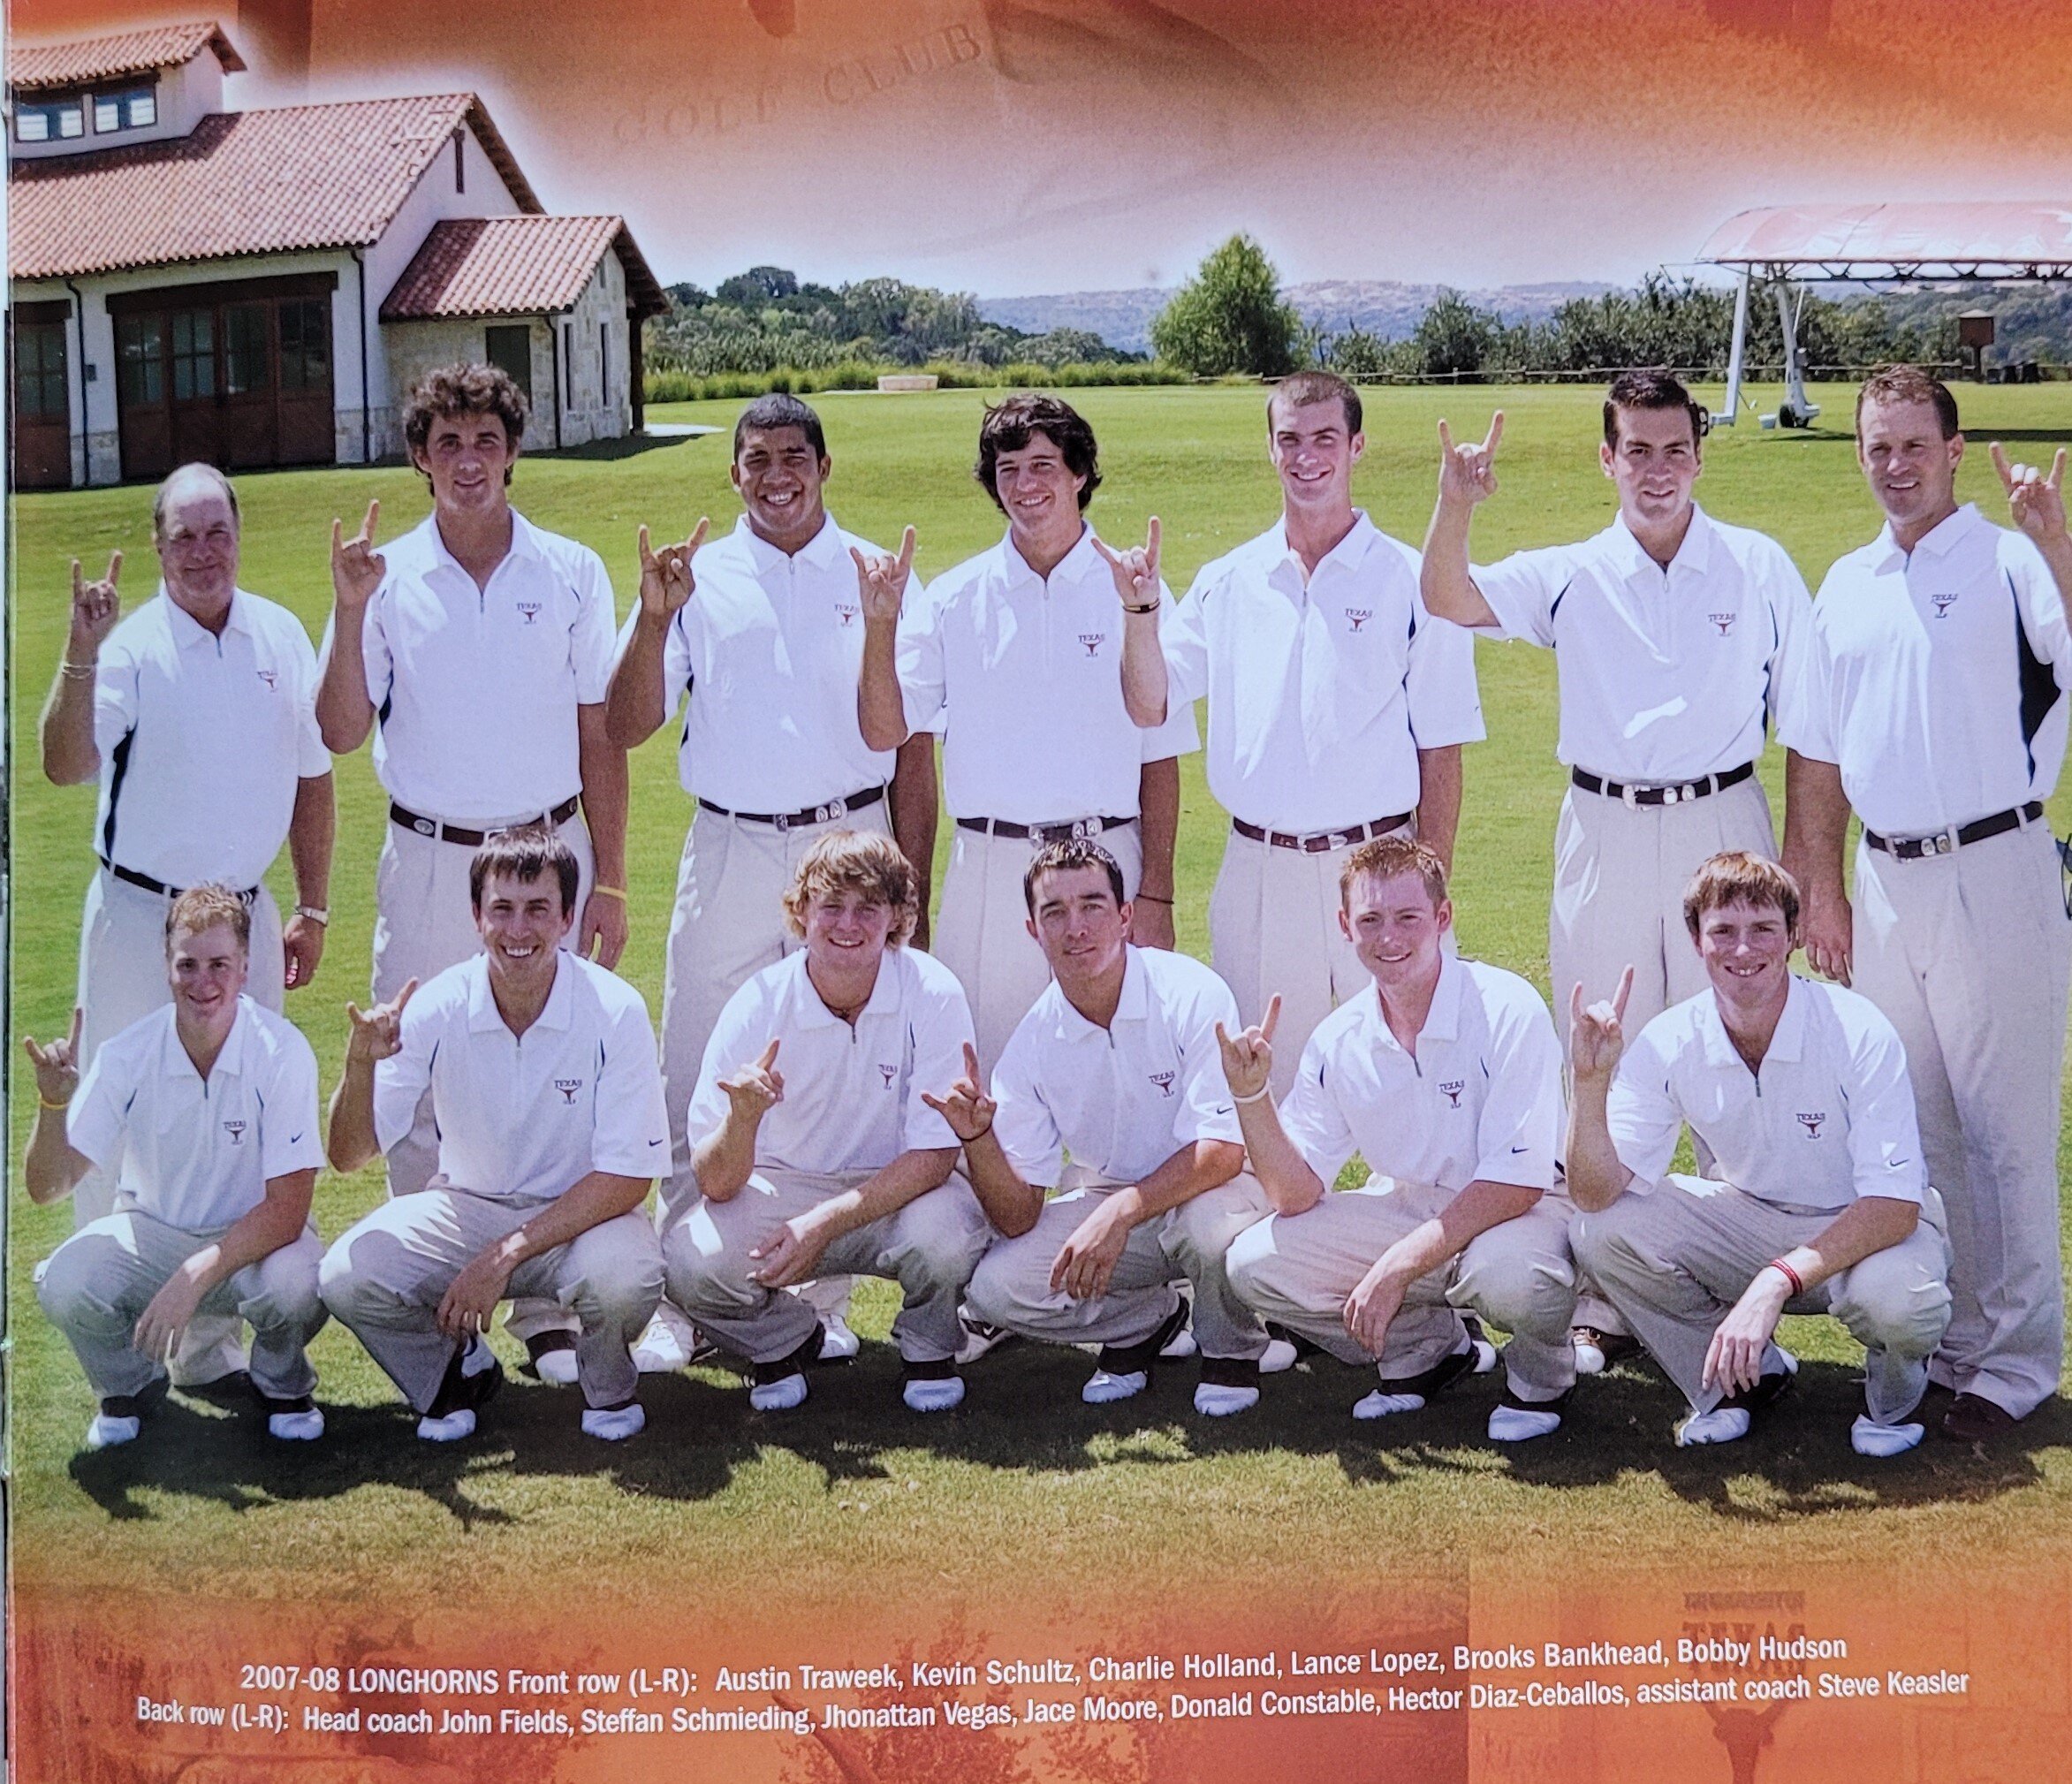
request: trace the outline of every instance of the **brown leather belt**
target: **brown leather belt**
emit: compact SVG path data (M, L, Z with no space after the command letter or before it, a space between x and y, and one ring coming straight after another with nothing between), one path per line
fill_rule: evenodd
M884 798L886 789L882 784L822 805L784 814L770 814L731 810L701 797L697 802L701 808L717 816L771 825L781 832L792 827L836 821L849 812L870 807Z
M1581 769L1572 770L1572 784L1584 791L1618 800L1630 807L1666 807L1696 800L1749 780L1757 772L1752 761L1733 769L1686 782L1661 785L1625 784L1606 780Z
M1412 814L1406 813L1341 830L1308 834L1296 834L1271 831L1233 817L1233 829L1241 836L1274 846L1309 854L1324 853L1387 835L1401 829L1411 821Z
M480 847L493 831L445 824L412 812L391 801L390 810L391 820L417 834L472 848ZM557 827L574 815L580 804L581 794L572 796L539 817L520 820L498 830L519 828L541 822Z
M1046 844L1096 837L1108 831L1135 822L1135 818L1102 816L1051 824L1027 825L1009 821L982 818L957 818L956 827L1014 839Z

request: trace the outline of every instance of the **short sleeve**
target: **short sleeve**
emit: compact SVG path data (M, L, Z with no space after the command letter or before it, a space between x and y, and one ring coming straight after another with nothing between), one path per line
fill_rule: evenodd
M1811 629L1811 599L1796 566L1781 547L1771 546L1766 552L1762 573L1773 624L1773 645L1768 665L1765 707L1773 727L1779 725L1787 702L1790 700L1794 677L1798 674L1800 656L1809 644Z
M299 1030L289 1029L278 1033L264 1100L260 1137L263 1176L268 1180L323 1165L316 1060L311 1046Z
M375 1072L374 1112L376 1145L385 1154L411 1131L421 1099L432 1083L432 1060L444 1029L442 1008L414 1000L402 1013L399 1051L377 1063Z
M1924 1201L1925 1165L1919 1136L1916 1112L1903 1045L1889 1021L1867 1002L1859 1013L1861 1026L1849 1051L1848 1143L1856 1195L1921 1203Z
M65 1118L67 1143L98 1168L109 1165L118 1156L135 1092L134 1068L125 1054L105 1044L96 1051L68 1106Z
M1834 764L1840 758L1833 726L1833 669L1819 601L1815 601L1785 657L1783 666L1783 695L1778 705L1777 729L1780 743L1801 756Z
M911 1012L912 1058L903 1126L903 1143L907 1150L958 1149L962 1143L942 1116L922 1100L923 1091L939 1096L965 1071L965 1045L975 1044L975 1028L964 991L945 968L938 975L919 976Z
M1472 634L1458 626L1430 615L1418 603L1415 627L1410 640L1405 683L1409 725L1414 742L1422 750L1481 740L1486 734L1478 693Z
M617 628L614 596L602 557L587 548L577 551L573 567L579 605L571 634L571 659L578 705L602 704L607 695L617 648Z
M1477 1121L1476 1180L1544 1190L1552 1187L1562 1117L1561 1051L1551 1014L1535 992L1527 990L1492 1012L1490 1052L1485 1062L1490 1083Z
M720 1087L721 1080L758 1058L769 1043L770 1025L764 989L752 979L737 989L724 1007L707 1044L696 1085L686 1115L686 1133L688 1144L694 1149L725 1126L731 1106L730 1099Z
M1472 581L1497 619L1500 635L1552 649L1554 645L1553 620L1555 606L1574 573L1573 560L1567 548L1549 547L1516 552L1491 566L1472 568Z
M670 1161L669 1128L657 1044L644 1001L636 994L626 996L611 1021L602 1044L596 1082L591 1158L593 1170L630 1178L651 1180L668 1173Z
M1141 728L1142 762L1151 763L1198 752L1201 747L1194 705L1197 695L1180 698L1169 668L1169 687L1166 718L1160 725ZM1161 584L1161 600L1166 600L1166 592Z
M1237 1035L1243 1029L1234 998L1220 977L1192 992L1176 1012L1177 1037L1185 1075L1182 1105L1174 1117L1175 1142L1182 1146L1203 1141L1241 1143L1241 1129L1225 1075L1214 1025L1221 1021L1227 1033Z
M933 588L910 590L903 605L895 642L897 672L901 688L907 727L910 733L941 729L938 720L945 709L946 680L942 632L942 600Z
M1357 1148L1356 1139L1334 1096L1324 1088L1327 1056L1314 1035L1304 1049L1289 1096L1279 1110L1284 1132L1329 1192Z
M1063 1170L1063 1140L1051 1109L1043 1100L1036 1082L1036 1046L1029 1039L1027 1020L1010 1039L993 1073L990 1092L997 1105L993 1130L1011 1165L1025 1182L1047 1188L1057 1185Z
M1209 661L1205 604L1211 588L1203 572L1172 613L1161 617L1160 640L1168 680L1168 725L1175 708L1188 707L1208 693Z
M378 713L388 704L393 687L393 659L385 631L385 608L394 573L391 571L363 609L361 637L365 687L368 698ZM319 654L319 682L336 647L336 609L327 622Z
M126 648L103 650L95 679L94 710L94 731L96 748L104 763L136 724L139 704L139 685L135 661Z
M1670 1032L1661 1025L1674 1011L1651 1022L1628 1050L1618 1068L1607 1097L1607 1123L1613 1145L1620 1162L1643 1184L1659 1182L1668 1169L1682 1131L1683 1113L1670 1081Z
M332 771L332 757L323 743L315 709L318 678L315 655L299 621L290 619L292 632L287 647L298 676L296 722L297 733L297 774L300 778L317 778Z
M2064 602L2048 564L2030 539L2002 529L2001 561L2020 607L2023 626L2031 652L2052 667L2055 685L2061 689L2072 688L2072 628L2068 626Z

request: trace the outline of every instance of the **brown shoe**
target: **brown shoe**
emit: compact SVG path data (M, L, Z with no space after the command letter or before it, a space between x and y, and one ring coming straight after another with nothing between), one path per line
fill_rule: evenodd
M1586 1325L1572 1327L1570 1338L1577 1357L1577 1373L1584 1375L1598 1374L1613 1364L1638 1354L1641 1349L1639 1340L1629 1334L1608 1332Z
M1940 1429L1945 1437L1959 1442L1974 1443L1991 1441L2014 1428L2018 1423L2017 1417L1995 1402L1975 1393L1961 1393L1954 1397L1941 1421Z

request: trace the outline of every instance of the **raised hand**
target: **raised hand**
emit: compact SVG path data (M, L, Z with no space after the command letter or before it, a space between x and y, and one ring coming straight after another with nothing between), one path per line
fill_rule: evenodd
M117 586L124 555L118 550L111 552L105 578L87 581L79 559L72 559L72 596L70 634L65 660L80 664L90 664L119 617L120 604Z
M68 1036L41 1044L25 1034L24 1045L34 1068L40 1099L46 1105L61 1105L68 1103L77 1089L83 1064L80 1058L82 1012L75 1006Z
M732 1115L752 1123L758 1122L768 1111L784 1098L784 1078L775 1067L780 1042L773 1036L757 1060L741 1067L731 1077L720 1080L719 1088L729 1097Z
M1454 443L1447 422L1443 418L1437 424L1441 448L1439 493L1440 500L1457 500L1475 506L1495 493L1499 486L1492 460L1503 431L1504 415L1499 409L1494 413L1486 436L1480 444Z
M998 1104L986 1094L975 1049L970 1042L964 1043L965 1074L953 1084L945 1097L939 1098L926 1091L921 1093L923 1103L941 1115L958 1138L967 1143L976 1141L991 1128Z
M351 611L362 611L380 585L385 571L385 559L374 550L373 543L378 523L379 500L370 500L361 531L349 541L343 537L342 522L334 517L331 547L331 571L335 595L339 608Z
M1624 1042L1622 1023L1636 972L1630 964L1623 971L1612 999L1585 1006L1582 984L1578 981L1572 989L1569 1044L1571 1075L1576 1082L1608 1080L1622 1055Z
M1161 543L1161 524L1157 515L1150 518L1145 545L1117 553L1096 535L1091 538L1094 550L1110 567L1117 592L1126 608L1157 607L1163 598L1159 570Z
M350 1025L347 1054L348 1061L371 1066L398 1052L402 1045L400 1025L405 1008L418 987L419 981L414 977L408 980L392 1001L374 1006L363 1013L352 1001L345 1006Z
M710 517L702 516L687 539L657 551L651 550L649 530L643 523L637 531L641 569L639 600L644 616L666 622L687 604L695 589L691 559L706 541L710 528Z
M915 542L915 528L907 526L897 557L867 557L853 546L849 551L857 571L860 595L866 625L896 625L913 562Z
M1271 997L1261 1023L1246 1028L1239 1036L1232 1037L1219 1021L1215 1026L1226 1082L1235 1099L1252 1100L1266 1089L1271 1079L1273 1058L1271 1042L1280 1015L1281 999L1278 992Z
M2008 497L2011 517L2015 526L2039 546L2066 539L2068 528L2062 487L2068 453L2064 447L2058 448L2047 475L2038 467L2009 462L1999 441L1989 445L1989 456Z

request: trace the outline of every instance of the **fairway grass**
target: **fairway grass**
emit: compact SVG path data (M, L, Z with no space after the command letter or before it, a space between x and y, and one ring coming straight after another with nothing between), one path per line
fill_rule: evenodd
M801 1412L763 1419L725 1370L647 1380L648 1433L616 1447L579 1437L575 1392L515 1383L468 1445L424 1446L375 1364L334 1325L313 1346L330 1428L316 1446L269 1445L247 1416L182 1396L128 1449L78 1454L93 1401L72 1356L35 1306L30 1271L71 1229L69 1208L34 1209L19 1192L10 1201L16 1559L24 1578L277 1598L408 1594L446 1581L486 1602L565 1568L631 1604L782 1586L787 1598L838 1602L868 1579L982 1590L1019 1567L1104 1580L1218 1577L1237 1560L1292 1583L1382 1568L1408 1581L1476 1562L1516 1572L1659 1562L1764 1568L1919 1557L2060 1566L2072 1551L2072 1417L2061 1397L1985 1454L1939 1443L1881 1464L1849 1452L1860 1351L1828 1320L1787 1321L1786 1340L1808 1359L1795 1394L1748 1440L1722 1450L1673 1450L1674 1392L1644 1366L1583 1384L1555 1438L1499 1452L1481 1437L1496 1378L1472 1381L1421 1416L1356 1426L1347 1412L1371 1380L1326 1361L1270 1381L1260 1408L1226 1422L1191 1415L1192 1364L1165 1369L1142 1399L1094 1409L1077 1399L1089 1360L1074 1351L1013 1346L974 1366L963 1413L924 1419L899 1408L889 1286L859 1288L860 1363L818 1376ZM62 1033L71 1004L94 801L91 788L54 789L36 772L35 717L65 637L70 556L95 573L122 549L125 608L153 588L148 488L19 497L12 537L12 997L16 1035ZM1579 537L1609 522L1615 502L1596 464L1599 396L1585 387L1371 391L1357 496L1384 529L1416 543L1431 510L1438 416L1468 432L1505 408L1499 492L1477 518L1476 556ZM1069 392L1099 433L1105 483L1090 512L1107 539L1135 543L1156 512L1176 594L1202 563L1264 528L1279 509L1258 391L1215 387ZM1552 656L1524 645L1476 647L1490 741L1469 748L1454 888L1463 950L1545 981L1552 833L1559 797ZM998 538L1002 523L970 474L983 392L817 397L834 460L828 504L845 527L886 543L915 525L920 573L931 577ZM725 432L607 446L520 463L513 495L527 516L603 552L624 612L634 596L635 527L680 538L702 513L733 524ZM1700 498L1715 516L1771 532L1810 581L1877 529L1847 429L1851 389L1823 386L1824 425L1804 433L1762 433L1751 415L1708 441ZM292 606L318 637L329 607L328 525L381 500L383 538L416 523L428 504L413 472L387 467L245 474L243 584ZM338 763L340 831L329 945L315 984L288 1005L316 1047L327 1095L344 1050L344 1000L365 995L383 801L363 750ZM669 727L633 756L628 976L659 1011L664 945L687 816ZM1983 445L1996 435L2030 459L2072 435L2072 385L1962 391L1972 443L1959 494L2006 518ZM1206 956L1206 902L1225 831L1195 755L1185 762L1177 886L1180 945ZM319 1228L332 1238L380 1196L378 1175L324 1173L316 1196ZM34 1112L34 1078L16 1071L10 1112L17 1161ZM651 408L653 419L731 426L736 403ZM1772 750L1763 777L1781 815L1781 755Z

